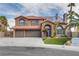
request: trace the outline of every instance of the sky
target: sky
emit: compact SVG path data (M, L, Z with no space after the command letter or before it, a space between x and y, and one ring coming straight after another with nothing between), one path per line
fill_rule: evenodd
M64 13L65 13L70 9L66 6L69 4L65 3L0 3L0 16L6 16L7 19L9 23L10 27L13 27L15 23L14 21L15 21L14 17L15 18L18 16L22 16L20 15L25 16L46 16L44 17L48 16L52 16L52 17L57 15L55 14L57 14L62 17ZM79 8L79 4L76 4L76 8L75 6L74 9L77 13L79 13L79 9L77 8Z

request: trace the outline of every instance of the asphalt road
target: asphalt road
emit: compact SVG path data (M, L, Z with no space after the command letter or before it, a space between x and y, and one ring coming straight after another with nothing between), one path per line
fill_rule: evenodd
M0 47L0 56L79 56L79 52L71 51L63 50L55 49L47 48L33 47Z

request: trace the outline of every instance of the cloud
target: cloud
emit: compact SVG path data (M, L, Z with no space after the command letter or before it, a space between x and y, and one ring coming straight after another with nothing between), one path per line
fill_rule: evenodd
M64 8L65 4L61 4L57 3L59 4L51 3L0 3L0 15L3 15L9 18L11 18L22 15L29 16L33 15L38 16L54 16L57 12L60 16L61 15L65 12L66 8L65 7Z
M66 12L68 12L69 8L66 6L69 4L65 3L0 3L0 15L6 16L11 27L14 26L14 18L17 16L23 15L26 16L55 16L57 12L59 15L60 16L61 16ZM76 5L73 10L74 10L78 13L79 13L79 9L77 8L79 8L79 4L76 4ZM12 25L12 23L13 23L13 24Z
M15 3L11 4L13 3L0 3L0 15L3 15L7 17L15 17L21 15L26 12L28 12L26 10L22 5Z
M25 15L35 15L39 16L37 15L42 16L52 16L56 14L57 13L61 13L61 10L64 14L64 8L62 6L63 4L58 4L46 3L26 3L28 4L22 3L24 4L20 4L22 5L30 12ZM62 5L60 6L58 5Z
M69 4L65 3L67 4L63 3L0 3L0 15L3 15L9 18L10 18L22 15L29 16L33 15L38 16L55 16L56 12L57 13L61 16L70 9L66 6ZM79 5L78 3L74 10L77 12L79 12L78 7L79 9Z

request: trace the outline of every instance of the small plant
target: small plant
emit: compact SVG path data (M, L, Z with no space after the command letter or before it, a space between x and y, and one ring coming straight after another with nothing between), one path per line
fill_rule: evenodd
M54 37L52 38L48 38L44 39L44 43L47 44L53 44L62 45L66 43L67 41L71 39L71 38L66 37L56 38L58 37Z
M43 29L45 30L42 30L42 32L47 32L47 29Z

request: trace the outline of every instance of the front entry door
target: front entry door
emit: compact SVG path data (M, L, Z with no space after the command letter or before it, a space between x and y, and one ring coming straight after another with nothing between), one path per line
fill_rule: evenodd
M51 37L51 26L50 25L46 25L45 28L47 30L46 35L47 37Z

